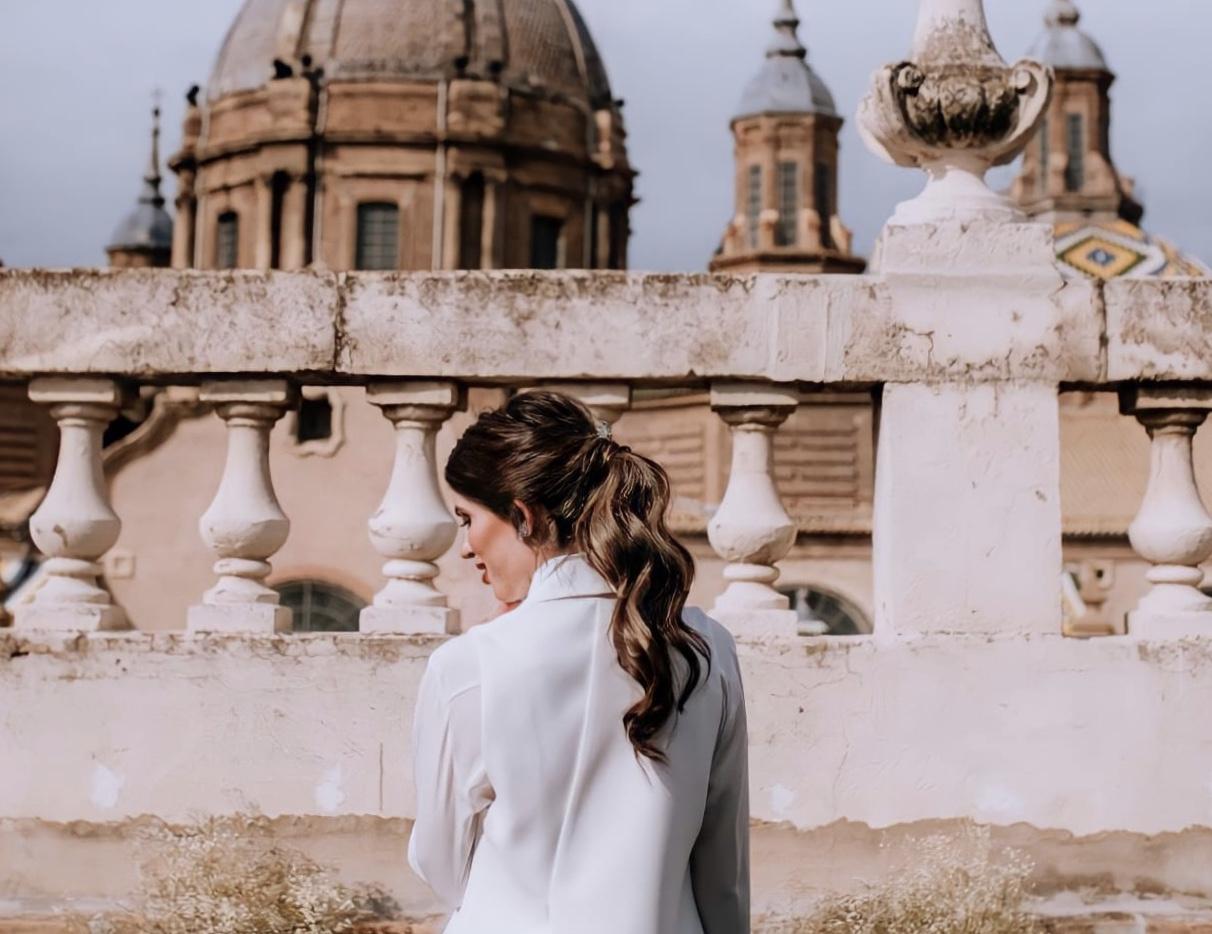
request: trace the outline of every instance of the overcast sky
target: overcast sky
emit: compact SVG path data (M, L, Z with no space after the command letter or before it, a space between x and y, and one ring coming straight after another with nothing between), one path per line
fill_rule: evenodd
M205 83L218 47L243 0L0 0L0 259L10 265L104 265L104 245L123 214L133 206L147 154L151 90L165 89L165 153L178 145L184 92L191 83ZM625 99L631 159L640 172L631 267L656 270L702 270L731 215L732 156L728 122L744 83L758 67L769 36L774 0L578 0L604 55L616 95ZM1134 177L1146 207L1145 226L1212 263L1212 71L1205 63L1212 40L1212 3L1207 0L1079 0L1085 28L1100 42L1117 77L1114 95L1113 152L1120 171ZM864 255L895 204L921 188L920 173L885 166L866 151L855 133L852 116L876 66L905 56L918 4L908 0L797 0L811 62L830 86L847 121L842 140L841 212ZM986 0L992 32L1006 59L1021 57L1041 30L1045 0Z

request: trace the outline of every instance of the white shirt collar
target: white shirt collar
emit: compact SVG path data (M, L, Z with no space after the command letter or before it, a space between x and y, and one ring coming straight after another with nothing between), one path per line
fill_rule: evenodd
M536 569L531 581L526 602L588 596L615 596L615 589L590 566L583 554L569 554L554 557L545 562Z

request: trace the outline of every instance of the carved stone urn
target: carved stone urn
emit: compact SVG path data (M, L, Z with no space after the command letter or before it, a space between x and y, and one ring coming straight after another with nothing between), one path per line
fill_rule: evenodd
M871 89L859 107L858 126L866 144L884 160L905 167L918 167L928 172L927 186L919 196L898 206L890 225L926 224L947 221L1014 221L1023 216L1014 204L988 187L984 179L989 168L1011 162L1030 140L1045 112L1052 91L1052 70L1028 59L1009 67L996 50L988 30L982 0L921 0L910 60L883 67L873 77Z

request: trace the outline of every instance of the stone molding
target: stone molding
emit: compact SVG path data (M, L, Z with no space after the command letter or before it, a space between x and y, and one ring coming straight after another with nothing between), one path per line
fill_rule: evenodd
M574 379L702 388L712 380L758 380L860 386L889 382L991 382L1019 379L1097 385L1137 380L1212 381L1212 279L1099 283L1063 280L1045 269L1026 276L1011 251L979 274L951 268L915 272L888 264L881 276L725 276L598 273L348 274L169 271L0 271L0 377L24 380L40 374L117 374L150 382L192 382L224 374L297 375L312 383L360 383L373 376L497 381ZM885 253L912 250L898 240L952 237L952 228L890 230ZM1014 232L1026 252L1048 228L1028 223ZM917 295L935 309L954 308L920 327ZM979 250L979 238L964 236L957 250ZM982 328L962 327L978 314L986 317ZM968 269L982 257L964 256Z

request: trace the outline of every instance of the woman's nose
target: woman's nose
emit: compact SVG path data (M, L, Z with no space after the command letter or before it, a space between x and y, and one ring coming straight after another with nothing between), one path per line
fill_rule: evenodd
M475 557L475 553L471 548L466 535L464 535L460 544L459 552L461 557L465 559L472 559Z

